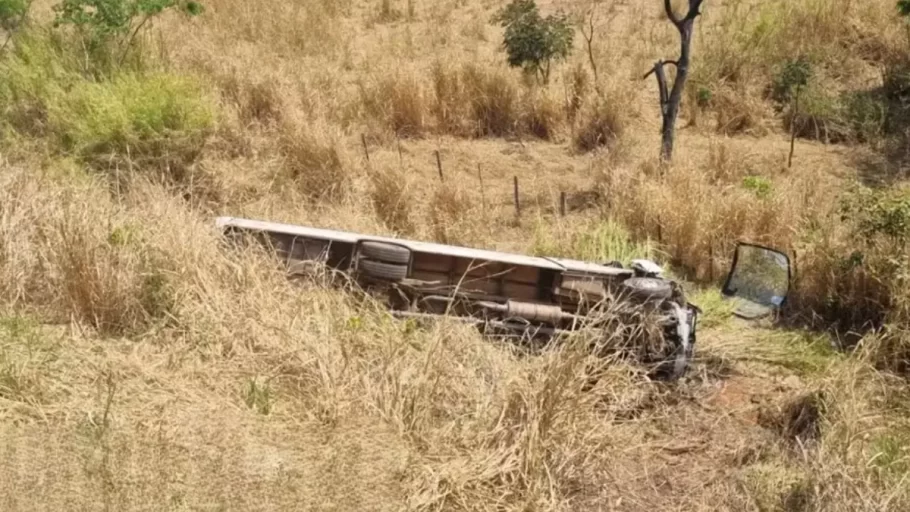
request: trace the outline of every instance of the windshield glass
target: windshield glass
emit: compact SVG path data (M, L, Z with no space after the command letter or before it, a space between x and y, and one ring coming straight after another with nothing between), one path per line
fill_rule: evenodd
M765 248L747 245L742 245L737 248L737 259L724 293L732 295L758 304L775 307L781 306L789 290L789 263L786 256L781 253Z

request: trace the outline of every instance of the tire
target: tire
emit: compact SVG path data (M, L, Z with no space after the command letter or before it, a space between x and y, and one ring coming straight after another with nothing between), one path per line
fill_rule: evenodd
M358 268L360 272L366 276L376 279L391 281L399 281L407 277L408 269L407 265L402 265L366 259L359 260Z
M622 283L623 287L634 296L643 300L658 299L669 299L672 295L672 287L667 281L656 278L634 277L626 280Z
M407 248L395 245L379 242L366 241L361 243L360 248L360 252L364 257L374 261L393 264L406 265L410 262L411 253Z

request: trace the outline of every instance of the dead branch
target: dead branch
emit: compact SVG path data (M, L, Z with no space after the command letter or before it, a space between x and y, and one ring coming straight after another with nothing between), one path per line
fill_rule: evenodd
M588 55L594 78L595 88L599 87L598 73L593 51L594 27L594 23L596 12L593 6L588 16L588 29L586 33L585 26L582 24L581 31L586 42Z

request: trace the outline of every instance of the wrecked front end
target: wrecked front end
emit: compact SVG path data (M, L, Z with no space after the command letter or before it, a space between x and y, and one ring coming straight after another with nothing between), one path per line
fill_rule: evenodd
M576 307L584 319L578 327L592 337L592 351L600 355L613 354L647 368L652 379L675 380L681 378L687 371L695 349L700 308L688 301L685 292L680 284L663 276L663 270L653 262L646 260L635 260L628 269L615 262L605 265L611 272L596 278L588 274L569 273L563 276L559 290L560 295L567 302L561 305Z

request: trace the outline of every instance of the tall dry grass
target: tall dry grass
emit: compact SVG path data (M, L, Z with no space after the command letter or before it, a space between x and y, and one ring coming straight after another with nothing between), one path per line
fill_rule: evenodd
M700 29L695 36L695 51L699 56L693 64L691 82L687 92L688 116L693 120L705 117L708 112L715 118L714 127L723 133L763 135L774 123L789 130L789 122L782 123L773 110L780 107L768 101L774 82L787 61L805 57L811 64L820 92L803 91L803 110L816 110L810 129L803 129L799 136L838 143L853 141L853 136L826 137L825 125L863 123L862 112L837 112L840 107L849 110L849 102L839 96L847 92L875 92L881 85L880 66L888 67L895 56L906 54L908 41L903 23L893 3L878 1L861 3L821 0L758 2L735 0L705 10Z
M150 500L163 503L169 495L155 488L172 485L162 468L183 468L191 490L180 493L188 507L225 492L227 477L235 489L219 497L228 506L246 506L255 502L283 503L304 496L326 505L335 497L348 507L371 502L370 508L466 506L495 499L508 508L535 506L563 508L578 499L594 499L600 476L593 468L578 474L589 458L586 442L636 434L608 433L593 405L629 387L630 379L613 366L593 393L579 393L592 363L570 345L535 359L524 359L462 327L444 323L431 328L391 320L374 304L326 288L314 280L298 288L283 279L275 264L262 254L224 250L210 224L157 185L137 186L117 201L103 195L101 187L74 188L72 183L20 173L21 191L71 190L70 195L43 201L42 216L18 217L4 226L9 233L25 234L26 243L14 249L17 254L45 254L47 259L34 264L44 281L20 280L15 286L35 286L47 293L31 299L39 311L71 314L75 323L106 337L130 333L145 347L131 359L96 353L79 337L57 354L85 359L91 366L34 407L82 410L97 418L86 424L61 418L49 419L42 434L5 424L5 439L32 440L17 451L4 451L4 495L16 510L23 506L21 490L44 481L40 501L49 506L60 501L61 471L69 471L84 490L68 499L130 509ZM345 465L367 485L343 490L318 479L292 489L271 480L274 470L304 477L314 459L325 470L340 471ZM305 439L341 435L343 444L365 435L364 443L382 443L372 459L353 453L333 457ZM168 287L160 289L167 311L152 310L140 286L150 272L168 272ZM158 393L151 381L167 382L168 391L182 394L181 403L158 403L168 414L146 407L148 398ZM278 446L244 445L222 428L255 438L269 430ZM190 412L210 399L231 404L215 416ZM139 264L150 251L163 256L149 267ZM97 404L88 392L98 379L103 392ZM99 459L81 459L81 449L104 455ZM65 369L47 368L42 378L52 379ZM94 205L75 214L72 200ZM104 379L100 364L115 368ZM160 368L153 362L163 357L171 362ZM79 437L83 428L98 436ZM59 462L53 466L44 465L51 456ZM197 373L202 363L213 371ZM579 494L579 484L593 495ZM58 237L41 235L50 228Z
M686 161L683 156L666 170L649 159L638 166L604 166L600 171L601 189L609 206L609 212L641 237L657 240L668 254L668 259L685 271L694 279L718 282L737 242L747 240L789 250L794 244L800 228L810 215L824 215L811 210L824 207L808 199L810 192L826 193L817 189L817 181L806 172L794 177L772 167L752 167L741 150L719 143L709 150L707 161Z
M851 311L906 318L906 296L899 283L882 282L897 247L875 239L865 250L870 266L842 268L856 246L853 228L832 213L842 193L844 162L811 145L799 144L795 168L785 169L786 143L777 139L732 139L712 146L699 131L682 130L676 163L664 169L646 156L658 150L653 88L640 88L638 61L676 43L663 32L639 30L658 10L635 5L602 26L627 25L597 41L601 82L586 75L586 55L576 55L550 87L530 86L502 64L493 31L476 28L493 7L474 2L263 3L215 0L204 17L161 34L172 72L201 76L221 97L213 127L185 167L194 171L163 184L145 172L164 158L130 167L130 187L119 188L78 162L65 174L59 155L22 149L55 145L37 125L12 124L18 166L0 170L0 427L2 431L0 493L9 509L186 507L291 508L304 502L320 508L411 510L731 510L900 510L908 507L905 383L888 375L905 371L906 342L900 331L866 339L858 359L800 354L804 342L752 330L727 331L723 320L708 322L691 379L671 387L650 383L635 367L587 356L579 339L530 357L449 321L430 324L394 321L370 298L330 287L325 274L292 285L267 255L225 247L212 225L213 214L229 214L474 245L507 246L596 260L656 254L692 278L718 283L736 240L745 239L795 251L798 276L795 305L831 317ZM843 58L842 44L871 56L898 44L885 7L803 0L765 4L743 17L743 1L705 10L706 27L718 21L714 13L732 12L700 40L693 84L711 86L721 133L761 135L767 113L757 97L773 66L797 49ZM610 220L528 222L542 212L527 197L554 197L557 187L589 187L594 180ZM443 136L461 138L440 182L429 156ZM453 162L485 162L486 188L475 187ZM511 177L521 174L524 219L512 219ZM749 393L774 401L757 424ZM592 169L582 181L575 174L549 175L565 168ZM105 83L79 86L111 97Z
M341 156L360 151L353 147L357 132L371 134L370 140L386 146L396 138L530 136L551 141L570 139L577 150L588 151L604 146L611 152L639 130L642 97L653 103L653 94L634 90L631 83L603 73L634 62L638 51L605 51L605 46L621 46L618 36L645 38L628 30L632 19L650 13L645 7L603 16L595 49L602 62L600 83L593 84L582 47L549 87L530 86L505 65L489 44L468 55L458 50L459 37L475 39L469 34L420 35L416 23L432 20L456 23L461 7L486 14L491 8L446 5L402 18L390 14L413 11L402 5L273 7L252 10L233 2L219 3L199 34L188 36L186 47L204 54L216 35L237 32L255 36L255 46L226 45L231 50L213 62L247 62L256 54L283 78L259 81L238 75L241 68L209 63L203 66L188 52L176 49L176 62L205 71L220 70L223 93L236 104L242 120L269 123L272 118L294 114L298 120L277 125L278 153L297 188L334 197L343 189L354 195L363 174ZM604 170L610 211L644 239L660 239L670 258L690 277L718 282L735 241L746 239L794 251L801 268L797 301L803 313L831 318L852 309L880 324L890 301L879 277L839 269L849 248L841 227L828 222L831 203L838 201L837 180L828 178L820 167L784 173L781 159L768 159L745 168L735 155L724 162L718 150L707 150L707 169L695 169L692 161L679 162L665 174L652 164ZM776 114L766 95L784 61L806 54L821 74L816 80L837 92L874 87L876 78L867 60L886 61L906 49L906 36L892 5L885 2L839 4L828 0L758 3L736 0L705 9L696 37L696 55L687 101L689 122L707 114L715 118L715 130L723 135L765 136L773 133ZM460 191L423 189L411 207L385 174L372 174L367 189L383 223L396 231L467 243L482 230L448 226L455 210L466 212L474 198L453 199ZM337 33L319 43L334 45L331 51L309 53L306 46L314 44L293 26L331 21ZM640 51L673 50L675 42L671 29L660 25L649 31ZM810 111L807 115L822 123L854 122L839 114L830 120ZM416 225L409 217L429 219L426 230ZM290 43L301 52L293 57L286 50ZM803 110L811 109L812 97L804 100ZM454 229L474 234L454 237ZM415 206L429 197L427 209ZM346 136L349 151L341 149ZM367 19L365 31L357 24Z
M723 281L737 242L751 242L773 247L790 254L795 274L789 312L812 326L834 327L843 333L853 330L861 332L890 323L897 328L904 320L907 295L901 283L906 270L903 254L901 199L879 199L871 203L860 194L812 163L801 165L797 173L787 168L783 153L777 158L747 153L746 146L722 142L712 144L703 159L692 161L683 154L667 169L647 160L640 164L618 163L608 157L602 161L598 176L600 190L606 204L605 215L622 222L641 240L654 240L661 255L686 277L719 285ZM859 201L861 205L846 212L843 208ZM894 198L905 197L895 190Z
M371 173L370 178L371 187L370 197L375 215L391 230L404 236L413 233L415 228L415 221L411 218L415 205L414 193L405 175L397 169L383 168Z
M349 168L351 164L346 161L347 156L344 148L340 131L324 124L320 125L312 122L288 121L282 128L278 141L280 154L284 157L284 170L289 183L298 188L304 196L317 200L321 199L331 201L337 200L349 191L351 172Z
M207 219L155 183L138 184L122 197L109 197L93 182L81 188L61 177L44 177L6 169L23 187L3 193L44 203L40 214L5 216L4 235L18 233L22 242L9 252L25 263L29 254L49 255L29 268L40 280L21 278L14 285L57 293L22 296L19 306L32 305L39 321L69 312L77 329L54 344L53 328L21 322L0 322L0 349L11 366L0 371L1 408L4 432L3 465L0 493L13 510L67 503L129 510L174 500L192 508L214 500L227 507L285 506L304 499L315 506L385 510L416 509L578 510L612 504L631 510L669 506L703 510L736 507L747 501L787 502L795 492L820 509L841 510L907 503L898 472L903 456L892 448L902 421L891 408L897 395L881 394L892 385L854 361L819 382L827 401L817 427L800 427L784 402L765 429L744 428L737 418L717 416L679 396L698 401L712 384L693 381L675 388L660 387L618 360L592 358L584 336L529 357L449 321L425 325L391 319L373 300L330 288L319 274L295 283L287 281L274 261L259 250L225 246ZM141 284L151 271L165 273L167 282L158 303L169 307L156 314L145 301ZM654 491L653 486L670 478L677 482L672 493ZM873 427L876 435L858 444L849 440ZM121 340L115 325L130 326L130 338ZM800 454L789 433L806 437ZM74 215L76 200L93 205ZM61 229L59 238L41 235L52 227ZM873 470L862 462L880 453ZM29 352L10 348L29 340ZM148 253L162 257L141 265ZM678 463L687 465L685 477L678 474ZM871 413L887 418L872 425Z

